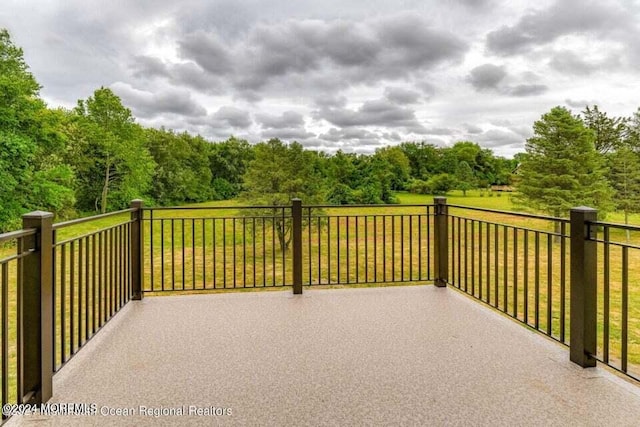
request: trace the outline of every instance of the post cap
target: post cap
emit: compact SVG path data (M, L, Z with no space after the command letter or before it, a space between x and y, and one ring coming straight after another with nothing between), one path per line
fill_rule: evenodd
M579 207L575 207L571 208L571 211L580 212L597 212L597 209L585 206L577 206Z
M434 199L434 203L445 203L447 199L446 197L442 196L435 196Z
M130 202L130 206L134 208L137 207L141 207L144 205L144 201L141 199L135 199Z
M50 212L44 211L32 211L34 212L27 213L22 216L23 219L39 219L50 218L54 216L54 214Z

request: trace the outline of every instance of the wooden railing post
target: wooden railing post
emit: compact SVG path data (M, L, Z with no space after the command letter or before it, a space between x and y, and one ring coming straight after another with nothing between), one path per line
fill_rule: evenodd
M597 301L597 248L595 239L595 227L589 226L589 222L597 221L597 210L586 207L571 208L570 217L570 360L583 367L592 367L596 365Z
M435 277L434 284L438 287L446 287L448 280L448 229L448 208L446 202L446 197L434 197L435 212L434 221L434 261Z
M293 260L293 294L302 294L302 262L303 264L302 255L302 201L295 197L292 201L292 224Z
M131 278L132 300L143 300L143 254L144 249L143 245L144 241L143 211L144 201L137 199L131 201L130 207L136 211L131 212L132 225L131 223L131 240L130 244L131 256Z
M18 403L41 404L48 401L52 395L53 359L53 319L54 315L53 304L53 232L52 227L53 213L37 211L23 215L23 229L38 229L35 238L30 242L21 242L19 250L33 249L32 253L23 259L19 274L22 280L18 288L21 295L19 299L20 305L18 313L22 313L18 327L19 334L18 341L20 346L19 353L20 357L18 361L20 384Z

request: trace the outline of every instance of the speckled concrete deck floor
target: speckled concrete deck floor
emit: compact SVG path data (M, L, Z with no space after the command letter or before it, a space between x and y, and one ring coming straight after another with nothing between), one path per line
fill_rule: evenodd
M289 291L165 297L150 297L130 304L55 377L53 402L96 403L98 411L130 407L136 416L35 416L11 419L11 424L32 425L372 425L525 425L636 426L640 424L640 388L600 368L582 369L568 362L568 349L530 331L452 289L419 286L357 289L306 290L303 296L292 296ZM140 416L140 406L174 411L185 406L232 408L231 416Z

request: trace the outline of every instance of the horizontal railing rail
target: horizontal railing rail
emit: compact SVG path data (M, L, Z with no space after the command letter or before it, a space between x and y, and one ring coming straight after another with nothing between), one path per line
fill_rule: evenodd
M487 213L504 215L514 217L518 217L530 219L537 219L545 221L549 221L569 224L570 223L569 219L543 215L512 211L498 210L494 209L477 207L461 205L451 204L447 204L448 207L452 209L460 209L470 211L474 211Z
M135 212L137 210L133 208L128 208L130 209L126 209L97 215L75 219L54 224L53 223L52 229L57 230L64 228L78 225L83 224L89 222L95 222L99 220L107 219L117 217L129 213Z

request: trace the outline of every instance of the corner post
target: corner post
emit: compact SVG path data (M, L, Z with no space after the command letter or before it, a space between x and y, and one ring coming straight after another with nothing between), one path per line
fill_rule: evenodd
M448 280L448 229L448 225L447 221L448 215L448 207L446 203L446 197L434 197L434 204L435 208L434 217L434 257L435 277L434 284L438 287L446 287Z
M53 359L53 320L54 316L53 303L53 213L36 211L22 216L23 229L37 229L36 237L28 243L23 241L19 244L21 253L29 248L35 250L23 259L21 271L22 281L20 288L22 316L19 320L20 341L22 346L21 356L19 374L22 380L17 403L40 404L47 402L52 395Z
M143 300L143 273L142 275L143 257L144 227L142 223L144 202L139 199L131 200L130 208L135 209L131 214L131 239L130 243L131 259L131 278L132 300Z
M295 198L292 201L292 223L293 259L293 294L302 294L302 203L301 199Z
M597 210L586 207L571 208L570 217L570 360L583 367L592 367L596 365L597 299L597 252L595 227L588 223L597 221Z

